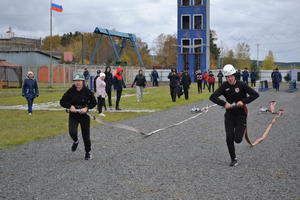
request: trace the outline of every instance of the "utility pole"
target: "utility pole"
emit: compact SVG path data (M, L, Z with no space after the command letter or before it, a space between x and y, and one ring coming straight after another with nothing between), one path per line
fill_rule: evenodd
M53 85L53 77L52 62L52 10L51 6L52 4L52 0L50 0L50 63L49 70L49 74L48 78L49 77L50 86L52 89Z
M259 65L259 44L257 44L257 69Z
M81 49L82 47L81 52L82 60L82 64L84 64L84 36L81 32L81 38L82 36L81 40L82 38L82 46Z

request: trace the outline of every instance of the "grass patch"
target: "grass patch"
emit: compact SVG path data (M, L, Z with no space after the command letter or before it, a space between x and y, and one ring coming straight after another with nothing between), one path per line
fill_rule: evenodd
M68 129L68 116L65 112L59 111L34 111L33 115L29 116L26 111L18 110L1 110L0 115L0 128L1 126L0 135L1 138L0 143L0 149L4 149L13 145L20 145L25 144L28 142L61 134L67 133ZM107 113L105 119L107 121L113 122L125 119L132 117L136 117L145 114L143 113ZM93 120L91 122L91 126L98 126L99 124Z
M27 115L27 112L23 110L0 110L0 150L15 145L20 145L25 144L28 142L61 134L68 132L68 115L62 111L34 111L32 116ZM196 88L196 84L192 84L190 91L190 96L189 100L185 100L183 96L175 102L171 101L169 86L163 86L156 88L145 88L145 92L149 94L144 94L144 102L136 102L136 98L135 95L130 97L121 97L120 107L124 109L155 109L164 110L176 106L182 105L196 101L207 99L210 94L206 92L200 95L197 94ZM0 89L0 106L21 105L26 105L26 99L21 96L21 89ZM68 88L56 89L58 88L41 88L39 97L35 99L34 103L44 103L52 101L59 101L63 94ZM104 120L112 122L134 117L137 117L148 113L123 113L107 112ZM123 94L135 94L135 89L126 89ZM98 122L92 121L91 126L98 126ZM113 91L113 96L116 96Z

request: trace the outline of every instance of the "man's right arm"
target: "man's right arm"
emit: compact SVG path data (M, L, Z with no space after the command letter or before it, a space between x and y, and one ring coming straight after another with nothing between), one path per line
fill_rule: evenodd
M211 101L217 104L218 105L225 107L226 102L218 97L220 97L220 96L224 94L224 88L223 90L224 86L222 84L221 87L220 87L213 93L211 95L209 99Z

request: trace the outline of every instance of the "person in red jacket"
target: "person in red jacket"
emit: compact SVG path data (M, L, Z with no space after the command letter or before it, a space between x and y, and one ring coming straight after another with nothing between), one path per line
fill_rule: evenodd
M121 110L119 106L119 105L121 98L123 88L126 88L125 82L124 82L122 74L123 74L123 69L120 67L119 66L116 70L116 72L113 79L113 84L114 88L116 91L116 105L115 109L117 110Z
M209 86L208 85L208 73L206 72L204 72L203 77L203 88L204 90L206 85L208 89Z
M212 89L212 92L214 92L215 78L213 73L211 72L213 71L209 71L208 80L208 89L210 93Z

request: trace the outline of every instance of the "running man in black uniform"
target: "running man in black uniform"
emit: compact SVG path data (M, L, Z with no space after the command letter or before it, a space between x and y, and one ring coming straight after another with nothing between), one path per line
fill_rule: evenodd
M235 75L236 71L232 65L229 64L224 66L223 70L226 80L210 97L211 101L221 106L225 107L226 111L225 116L225 122L226 140L231 160L230 166L235 166L238 164L235 152L234 142L241 143L247 126L247 119L246 104L248 104L254 100L259 97L259 94L245 83L235 79ZM225 97L226 101L219 98L222 94Z
M87 160L91 159L91 155L90 150L91 152L90 128L90 117L87 115L88 109L91 109L95 107L97 103L92 91L88 89L85 85L85 77L81 74L76 74L73 79L75 83L63 96L60 101L60 105L65 108L69 110L69 133L72 139L73 139L73 143L71 149L74 153L76 150L79 142L78 137L78 125L80 124L81 128L82 136L84 142L85 150L85 159Z

